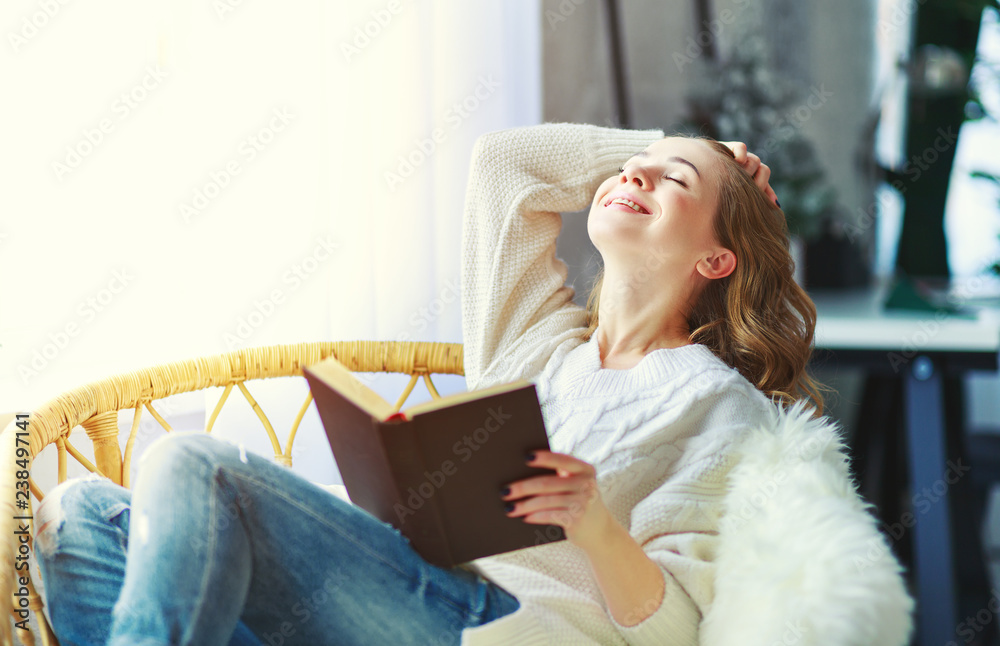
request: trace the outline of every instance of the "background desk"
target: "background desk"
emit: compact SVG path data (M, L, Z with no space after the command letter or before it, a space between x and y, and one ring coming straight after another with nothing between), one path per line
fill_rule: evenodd
M841 365L898 376L904 383L905 421L910 497L939 481L947 470L946 446L942 375L960 375L969 370L997 371L1000 346L1000 311L982 309L970 316L951 316L933 312L884 311L882 307L886 293L884 287L832 292L809 292L817 307L816 350L814 362L818 365ZM920 644L940 646L955 638L957 618L950 506L946 495L924 511L914 509L913 541L915 578L917 586L917 633Z

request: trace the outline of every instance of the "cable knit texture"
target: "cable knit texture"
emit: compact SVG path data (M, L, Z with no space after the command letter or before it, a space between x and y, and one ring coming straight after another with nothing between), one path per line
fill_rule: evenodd
M478 139L473 154L463 222L462 309L466 380L469 390L526 378L536 385L553 451L569 453L595 466L603 502L663 572L666 588L661 604L636 609L637 625L621 625L611 616L584 551L565 540L475 560L470 567L516 594L522 606L513 614L463 632L463 645L506 644L622 644L668 646L697 645L699 622L713 601L714 557L728 474L738 460L735 445L754 428L773 422L776 406L702 344L653 351L628 370L603 369L596 335L584 343L586 311L572 301L574 290L566 285L567 267L554 253L563 213L587 209L600 182L613 175L627 158L664 136L661 131L629 131L575 124L544 124L487 134Z

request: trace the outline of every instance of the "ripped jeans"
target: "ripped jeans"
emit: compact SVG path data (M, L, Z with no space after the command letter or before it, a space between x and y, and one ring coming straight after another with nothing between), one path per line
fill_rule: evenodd
M173 433L149 446L132 492L103 479L91 478L64 483L49 493L37 511L35 547L50 620L62 645L265 644L269 646L359 644L459 644L462 630L513 613L519 606L517 599L501 587L464 568L443 569L426 563L396 529L273 462L202 433Z

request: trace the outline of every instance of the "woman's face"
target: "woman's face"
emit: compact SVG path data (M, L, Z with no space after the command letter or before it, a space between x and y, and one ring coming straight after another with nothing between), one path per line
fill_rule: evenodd
M718 202L719 154L698 140L672 136L658 141L624 162L623 172L604 181L595 194L588 220L588 234L606 261L623 262L630 265L657 260L668 262L673 270L693 271L699 260L720 247L715 237L713 220Z

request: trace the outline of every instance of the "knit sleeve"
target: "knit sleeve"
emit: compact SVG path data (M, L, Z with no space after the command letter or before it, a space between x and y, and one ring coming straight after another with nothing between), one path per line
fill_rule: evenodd
M720 376L713 392L706 393L689 404L686 415L691 434L683 443L683 455L660 482L631 509L630 532L650 559L660 567L665 579L665 592L659 607L638 609L645 618L637 624L624 626L611 617L612 623L628 644L635 646L695 646L699 640L699 625L713 602L719 526L728 490L727 475L738 462L737 440L751 429L768 423L775 412L765 397L733 373L729 379ZM727 383L740 383L741 387L727 387Z
M556 256L556 240L563 224L560 212L580 211L590 204L600 183L615 173L622 162L663 136L663 132L622 130L582 124L543 124L484 134L477 140L473 151L465 203L462 241L462 316L465 376L469 390L477 389L483 379L515 361L514 353L526 346L586 323L586 310L572 302L575 291L566 285L567 265Z
M656 607L636 608L637 613L648 614L641 622L627 626L620 623L609 613L612 623L629 646L697 646L699 625L702 617L702 611L692 594L680 581L690 584L695 581L703 593L705 584L710 587L714 572L714 567L710 560L702 560L706 555L698 555L686 552L686 548L708 551L714 539L711 535L681 534L662 538L642 545L648 556L659 566L664 579L664 592L661 602Z

